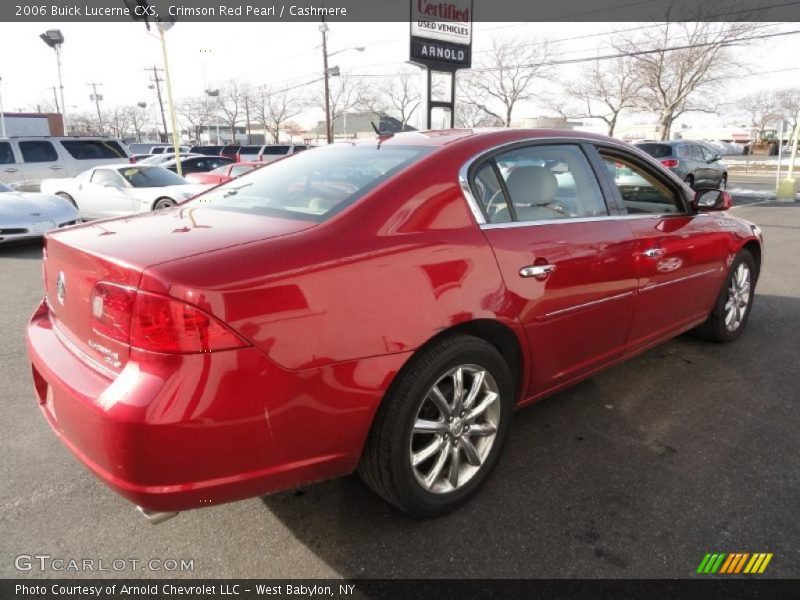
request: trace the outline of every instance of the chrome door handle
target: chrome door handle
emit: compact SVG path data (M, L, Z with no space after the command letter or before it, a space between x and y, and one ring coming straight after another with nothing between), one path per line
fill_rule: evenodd
M50 170L62 170L63 168L63 167L56 165L54 165L50 167L49 166Z
M663 248L651 248L642 252L642 256L649 258L658 258L664 255L667 251Z
M524 278L533 277L538 277L548 275L556 270L556 265L552 264L546 264L542 265L532 265L521 268L519 272L519 275Z
M6 172L9 173L19 172L17 168L7 168L3 170Z

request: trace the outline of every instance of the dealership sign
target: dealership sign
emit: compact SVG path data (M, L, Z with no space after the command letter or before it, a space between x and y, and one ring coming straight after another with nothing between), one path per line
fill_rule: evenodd
M411 34L410 61L439 70L451 71L471 67L472 21L473 11L472 0L411 0Z

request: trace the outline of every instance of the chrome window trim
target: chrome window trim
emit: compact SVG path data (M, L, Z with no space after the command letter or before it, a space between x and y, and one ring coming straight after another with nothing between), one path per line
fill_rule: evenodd
M500 223L488 223L481 207L474 195L469 184L469 170L477 161L506 147L538 142L562 142L566 144L584 143L610 146L627 152L631 152L631 146L612 139L607 140L576 136L567 137L529 137L502 143L481 151L466 160L459 170L458 175L460 187L470 210L481 229L487 229L575 223L582 223L613 220L696 216L688 212L639 215L607 215L592 217L583 217L545 220L537 221L516 221ZM675 179L672 173L667 173L668 177ZM652 157L646 156L649 161L654 162Z

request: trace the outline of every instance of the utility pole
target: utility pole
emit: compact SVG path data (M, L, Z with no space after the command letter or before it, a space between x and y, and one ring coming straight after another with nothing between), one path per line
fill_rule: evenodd
M251 128L249 110L249 102L248 93L246 89L244 94L245 112L246 122L247 144L250 145L251 143Z
M98 120L98 125L101 133L103 126L101 112L99 102L103 99L102 95L98 94L97 90L97 86L102 86L102 83L94 82L90 82L85 85L92 87L93 91L89 98L95 102Z
M158 76L159 71L164 71L154 65L152 68L146 68L145 71L148 71L152 70L153 74L152 80L157 93L157 97L160 109L164 131L164 140L168 140L168 130L167 125L161 92L160 83L165 81Z
M55 105L56 113L60 113L61 111L59 105L57 90L55 86L51 86L53 93Z
M322 23L319 27L322 34L322 47L323 55L324 77L324 101L325 107L326 135L327 143L330 144L333 142L333 138L331 126L330 101L329 75L328 66L327 39L327 33L329 30L323 16Z
M2 98L2 94L0 91L0 137L5 138L7 137L6 125L5 120L5 116L3 110ZM2 77L0 77L0 83L2 83Z

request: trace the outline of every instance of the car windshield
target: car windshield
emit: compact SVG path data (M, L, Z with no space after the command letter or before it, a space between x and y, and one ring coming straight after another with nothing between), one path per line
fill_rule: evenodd
M9 192L15 191L13 189L13 188L2 182L0 182L0 193Z
M207 173L211 174L222 175L227 175L230 167L228 164L225 164L212 170Z
M194 202L220 209L322 221L350 204L391 176L431 151L430 147L358 145L338 144L302 153L288 160L278 161L253 171L198 197Z
M635 146L655 158L662 158L669 157L672 153L672 147L666 144L648 143L640 143Z
M143 167L131 166L119 170L120 174L135 188L142 188L159 187L177 185L182 185L186 183L184 179L173 172L161 167Z

